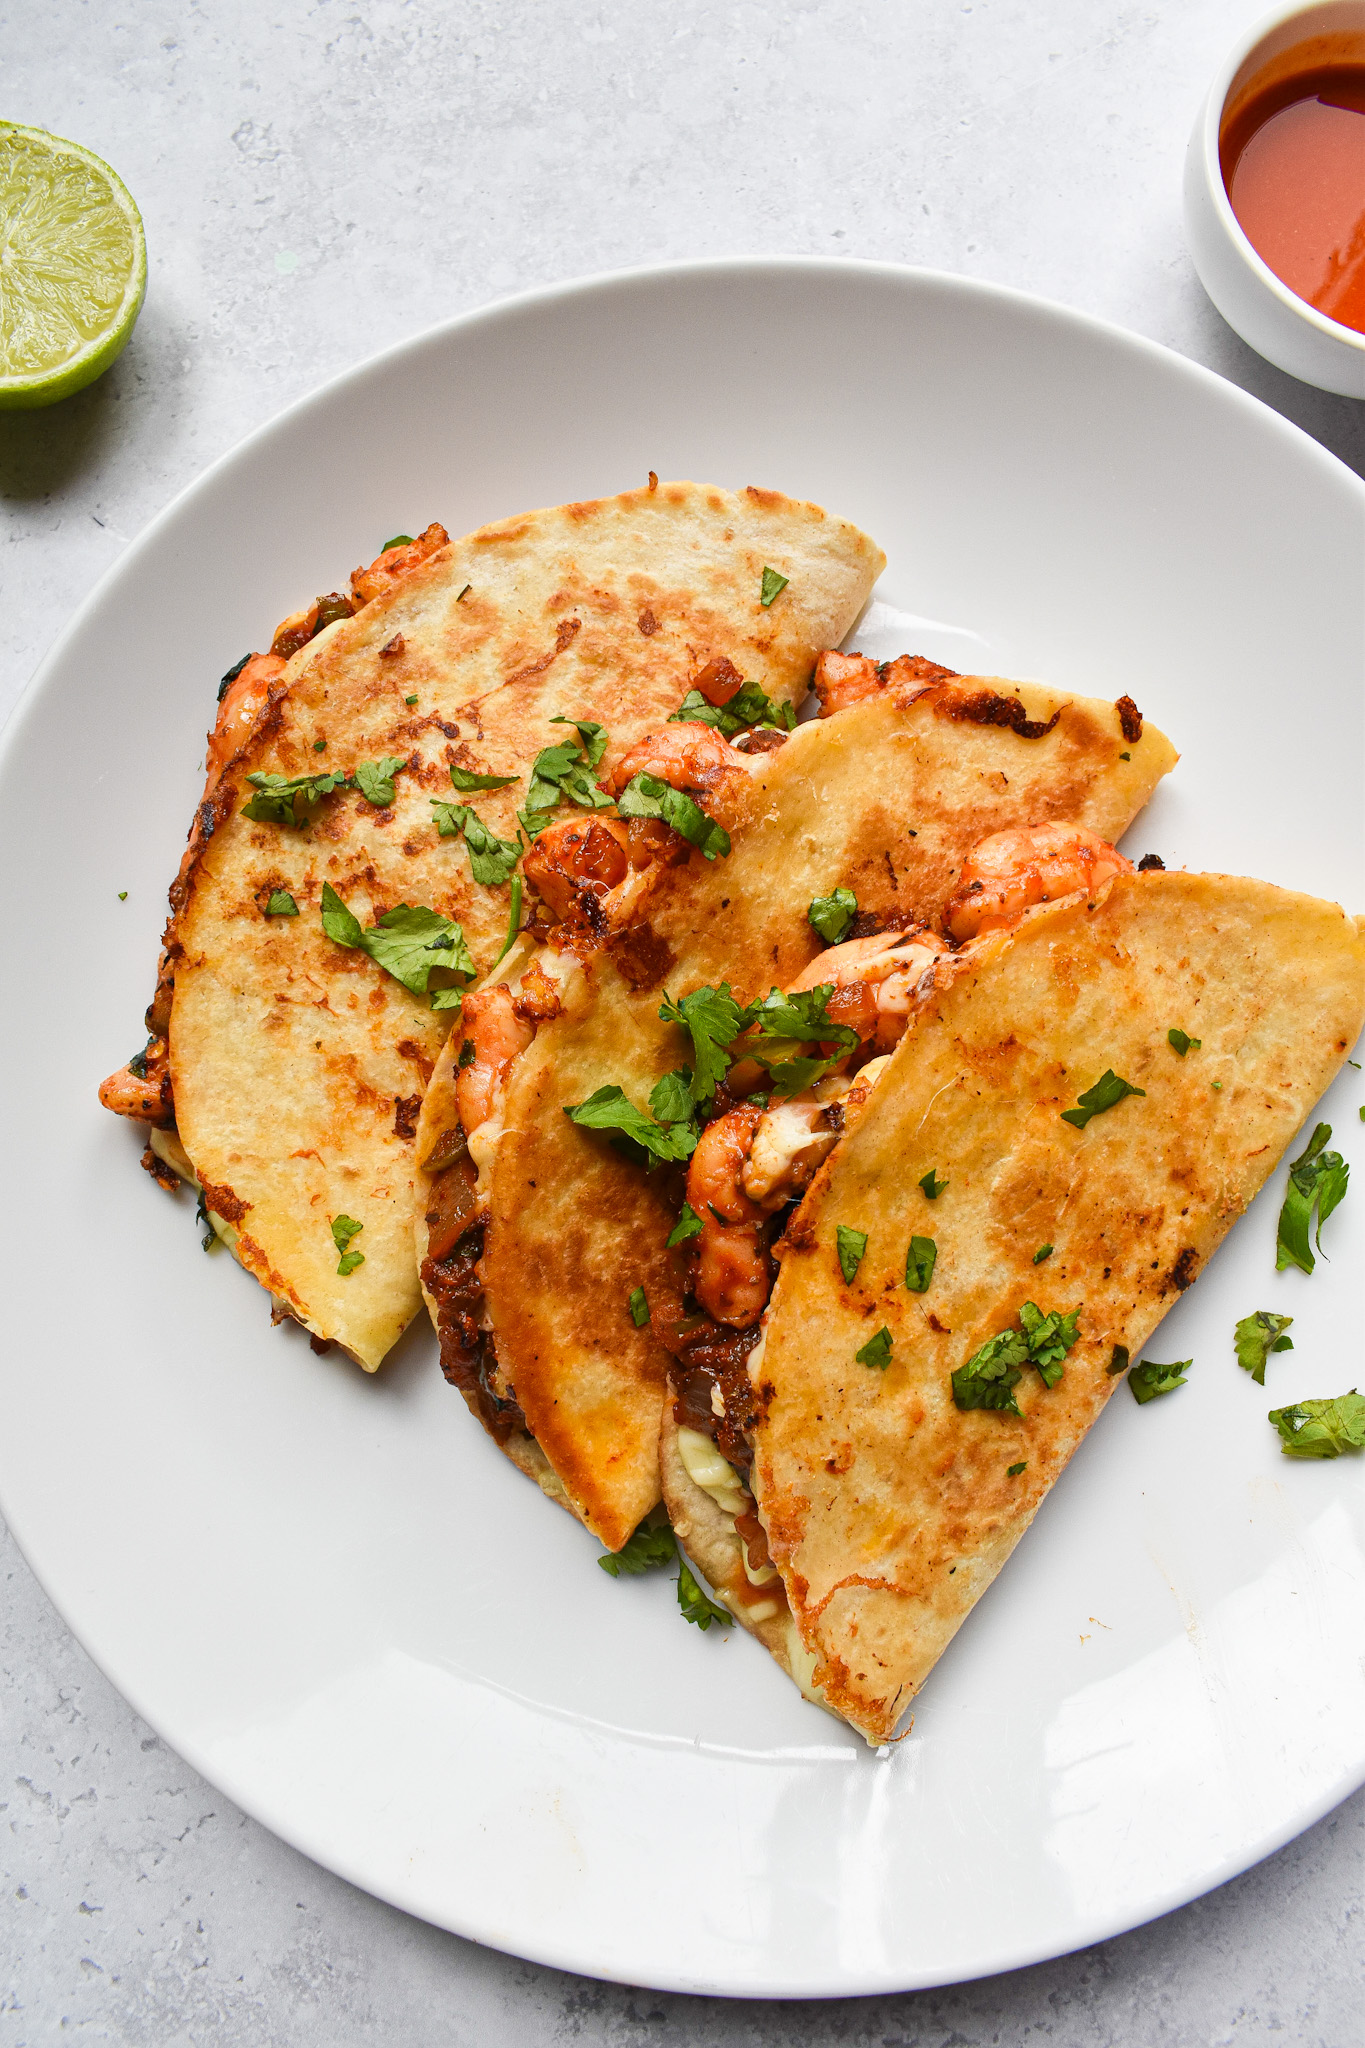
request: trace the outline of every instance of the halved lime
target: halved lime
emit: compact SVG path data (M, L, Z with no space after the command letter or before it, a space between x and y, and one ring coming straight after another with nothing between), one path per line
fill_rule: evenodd
M40 407L66 397L98 377L124 348L136 322L146 287L145 237L139 213L125 186L108 165L86 148L35 128L0 122L0 407Z

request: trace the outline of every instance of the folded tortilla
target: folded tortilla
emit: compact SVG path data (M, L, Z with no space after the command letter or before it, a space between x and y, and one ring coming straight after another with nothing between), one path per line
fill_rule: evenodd
M1064 818L1117 840L1177 757L1168 740L1133 708L992 679L956 677L929 685L894 686L797 730L778 751L754 757L746 774L726 778L706 799L707 810L732 836L729 857L708 862L698 853L663 875L633 925L566 977L561 1016L545 1024L510 1072L499 1139L486 1178L488 1220L481 1269L502 1392L513 1392L525 1425L497 1432L506 1451L615 1550L661 1497L658 1444L669 1358L654 1331L684 1312L678 1270L664 1243L677 1219L682 1193L665 1170L646 1174L562 1113L609 1083L643 1106L655 1081L689 1057L685 1036L659 1019L660 1002L727 979L744 1001L791 982L822 948L806 914L812 899L847 885L864 911L907 923L936 918L976 841L1008 826ZM458 1037L438 1065L419 1134L419 1159L430 1159L455 1121L451 1073ZM636 1329L626 1302L643 1285L652 1323Z
M1015 932L981 942L977 962L913 1016L861 1119L831 1154L790 1225L761 1348L751 1354L753 1491L780 1586L746 1586L735 1522L685 1470L670 1413L664 1451L669 1507L684 1547L742 1620L763 1607L755 1630L804 1689L877 1743L884 1743L963 1619L999 1571L1092 1422L1179 1293L1197 1279L1346 1058L1365 1018L1365 925L1331 904L1248 879L1152 872L1116 879L1092 903L1078 896L1029 912ZM1079 1336L1052 1388L1028 1365L1013 1390L1019 1414L957 1406L951 1378L1027 1304L1078 1315ZM1108 1068L1140 1090L1076 1128L1062 1117ZM937 1257L926 1293L906 1289L907 1247L916 1233L934 1239ZM835 1249L840 1224L867 1233L866 1251L852 1283L844 1282ZM855 1357L882 1328L891 1342L884 1370ZM1198 1041L1182 1058L1167 1040L1172 1026ZM919 1184L930 1168L947 1187L930 1203Z
M397 904L422 905L460 924L479 973L493 964L508 924L509 888L476 885L463 839L437 836L431 799L468 803L497 837L512 842L532 758L567 735L556 714L604 724L611 738L600 773L676 708L700 669L723 657L780 703L801 700L818 652L848 632L885 560L868 536L814 506L755 489L734 493L682 481L510 519L447 545L353 618L334 623L292 658L285 687L221 779L203 848L173 895L170 1061L178 1134L214 1214L234 1229L233 1250L288 1314L374 1370L421 1303L412 1249L419 1195L412 1143L421 1099L451 1022L358 950L336 945L319 923L321 891L328 882L364 926ZM392 803L380 808L352 789L326 796L305 829L245 817L249 772L295 777L401 756ZM507 789L462 795L451 788L448 766L521 778ZM337 1217L359 1223L349 1272L330 1231ZM272 892L291 894L299 916L265 915ZM763 604L767 568L788 579L778 596Z

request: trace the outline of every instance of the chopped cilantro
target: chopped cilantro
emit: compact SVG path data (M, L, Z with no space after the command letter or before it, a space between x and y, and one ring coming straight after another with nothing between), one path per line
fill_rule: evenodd
M769 608L782 590L787 587L789 579L770 567L765 566L763 570L760 589L760 603L763 608Z
M1077 1106L1061 1113L1062 1119L1079 1129L1084 1129L1092 1117L1115 1106L1127 1096L1145 1096L1146 1092L1118 1076L1108 1068L1097 1082L1079 1096Z
M1269 1355L1294 1348L1292 1340L1284 1333L1294 1321L1293 1316L1284 1316L1265 1311L1258 1311L1236 1322L1234 1332L1235 1350L1238 1364L1249 1373L1258 1385L1264 1385L1267 1359Z
M1128 1383L1136 1401L1142 1405L1186 1383L1186 1374L1192 1363L1192 1359L1167 1364L1141 1359L1129 1372Z
M493 790L508 786L520 780L520 776L478 773L451 764L449 774L452 785L457 792L466 793ZM417 699L412 697L409 702L416 703Z
M855 1353L855 1361L865 1366L882 1371L887 1370L892 1356L892 1339L888 1326L884 1325Z
M127 901L128 891L126 890L117 892L119 901Z
M917 1183L927 1199L931 1201L936 1200L950 1183L946 1180L938 1180L936 1168L931 1168Z
M1050 1389L1062 1378L1064 1358L1077 1341L1079 1308L1066 1313L1055 1311L1045 1315L1031 1302L1025 1302L1019 1312L1019 1321L1028 1339L1029 1357Z
M1022 1366L1028 1359L1027 1339L1020 1330L1008 1329L997 1334L982 1345L966 1364L950 1375L954 1401L960 1410L985 1409L1021 1415L1012 1391L1022 1377Z
M364 1227L362 1223L345 1215L340 1215L332 1219L330 1226L335 1245L340 1255L337 1271L340 1276L346 1277L364 1262L364 1254L350 1249L353 1239Z
M521 856L521 843L500 840L469 806L431 799L439 836L446 837L463 835L474 881L481 886L497 887L508 881Z
M407 695L404 700L405 704L409 707L414 707L419 703L418 695Z
M271 892L265 907L265 916L299 916L298 906L290 891L283 889L278 889Z
M749 1018L762 1034L805 1042L830 1042L848 1048L858 1045L857 1033L849 1028L836 1025L828 1016L828 1002L834 991L834 983L823 983L813 988L784 994L775 988L760 1002L750 1007Z
M857 1044L857 1033L830 1020L827 1007L834 984L785 994L774 988L764 1000L751 1006L747 1015L761 1040L777 1040L778 1044L747 1043L743 1052L767 1067L774 1092L786 1096L802 1092L841 1061L843 1050ZM793 1057L800 1045L814 1042L834 1045L836 1051L829 1057Z
M1294 1264L1311 1275L1316 1261L1309 1240L1313 1211L1317 1209L1316 1243L1319 1253L1321 1226L1346 1193L1350 1169L1339 1154L1323 1150L1332 1133L1330 1124L1318 1123L1304 1152L1289 1167L1289 1182L1278 1223L1277 1271Z
M350 778L339 772L291 778L254 770L246 778L257 793L243 808L243 814L257 822L282 824L300 828L309 822L308 813L324 798L338 789L350 786Z
M1007 1476L1013 1478L1018 1476L1023 1473L1026 1468L1027 1460L1010 1465L1007 1469Z
M323 884L321 918L325 933L339 945L362 950L413 994L429 994L432 1010L459 1009L461 986L475 978L475 967L460 926L427 907L401 904L385 912L374 926L365 930L328 882Z
M327 744L326 739L317 739L313 744L313 751L319 753L326 750Z
M691 1086L692 1099L696 1102L708 1101L731 1064L727 1049L746 1025L747 1014L736 1001L728 982L717 987L703 986L675 1003L667 995L658 1013L661 1021L680 1025L690 1033L694 1050L694 1064Z
M1124 751L1120 753L1119 758L1124 761L1131 761L1131 753Z
M852 1283L866 1251L868 1237L866 1232L842 1224L837 1227L837 1252L840 1268L846 1283Z
M651 1161L681 1161L690 1157L697 1143L697 1133L691 1125L681 1124L663 1125L631 1103L619 1086L608 1085L599 1088L581 1104L564 1106L564 1114L582 1128L616 1133L645 1151Z
M466 1038L462 1044L457 1063L458 1068L465 1069L473 1063L476 1056L476 1044L472 1038Z
M1019 1312L1019 1327L1006 1329L986 1341L962 1368L951 1374L954 1399L960 1409L985 1408L1020 1414L1012 1392L1027 1364L1035 1366L1048 1389L1056 1385L1063 1373L1063 1360L1077 1340L1080 1305L1072 1311L1043 1313L1032 1301L1025 1302Z
M656 777L642 772L631 779L618 799L618 809L622 817L660 818L700 851L708 861L729 854L731 842L728 833L710 818L692 798Z
M637 1575L669 1563L676 1554L676 1546L672 1530L665 1519L656 1523L648 1516L636 1529L618 1552L602 1554L597 1560L600 1568L614 1578L624 1575Z
M1365 1448L1365 1398L1353 1389L1341 1397L1307 1400L1269 1412L1268 1420L1276 1426L1282 1439L1282 1451L1287 1456L1310 1458L1334 1458L1344 1451Z
M699 1234L704 1228L702 1220L687 1202L684 1203L679 1219L666 1241L666 1248L672 1248Z
M1053 1255L1054 1247L1050 1244L1044 1244L1037 1249L1032 1257L1032 1262L1035 1266L1040 1264Z
M936 1262L936 1244L933 1239L920 1236L912 1236L907 1254L905 1272L905 1285L908 1291L922 1294L926 1292L932 1278Z
M394 775L407 765L406 757L385 757L376 762L358 762L353 780L369 803L380 809L393 805L395 795Z
M385 542L380 552L384 553L398 546L411 545L413 541L413 536L404 533L395 536Z
M726 1627L732 1618L728 1611L711 1600L704 1592L684 1560L680 1560L680 1569L677 1584L677 1596L679 1608L685 1620L695 1625L705 1633L714 1621Z
M1190 1049L1202 1049L1202 1039L1191 1037L1178 1027L1171 1027L1167 1032L1168 1043L1181 1058L1185 1057Z
M650 1310L644 1286L637 1286L631 1293L628 1299L628 1308L632 1321L636 1328L644 1327L650 1321Z
M844 939L857 913L857 899L855 893L847 888L837 887L829 896L813 898L808 909L808 922L831 945L837 945Z
M661 1124L674 1124L689 1122L693 1116L694 1102L691 1090L692 1071L685 1067L662 1076L652 1089L649 1100L651 1112Z
M548 825L552 812L564 798L589 811L609 807L611 800L595 781L593 772L599 764L607 744L606 729L595 723L575 720L559 715L549 722L572 725L579 736L579 744L567 741L542 749L533 761L524 810L518 814L529 839L534 837Z
M1110 1361L1106 1369L1107 1376L1117 1376L1129 1370L1130 1354L1128 1348L1121 1345L1114 1345Z
M775 706L757 682L749 680L727 703L719 707L711 705L698 689L691 689L667 722L697 722L706 724L728 738L740 731L762 726L791 731L795 723L795 714L790 704Z
M511 879L508 928L502 948L492 964L495 968L511 949L519 934L523 895L523 883L521 873L514 873Z

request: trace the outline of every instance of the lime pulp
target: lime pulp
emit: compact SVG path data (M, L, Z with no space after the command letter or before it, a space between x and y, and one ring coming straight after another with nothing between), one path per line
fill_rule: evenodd
M46 406L84 387L107 368L130 339L147 286L145 238L140 215L126 187L109 166L85 147L34 128L0 122L0 408Z

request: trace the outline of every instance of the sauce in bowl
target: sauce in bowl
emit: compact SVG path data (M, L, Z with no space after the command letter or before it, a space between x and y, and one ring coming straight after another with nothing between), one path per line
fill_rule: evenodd
M1365 333L1365 62L1320 63L1279 77L1239 101L1225 118L1219 140L1220 168L1233 212L1256 251L1291 291L1330 318Z

